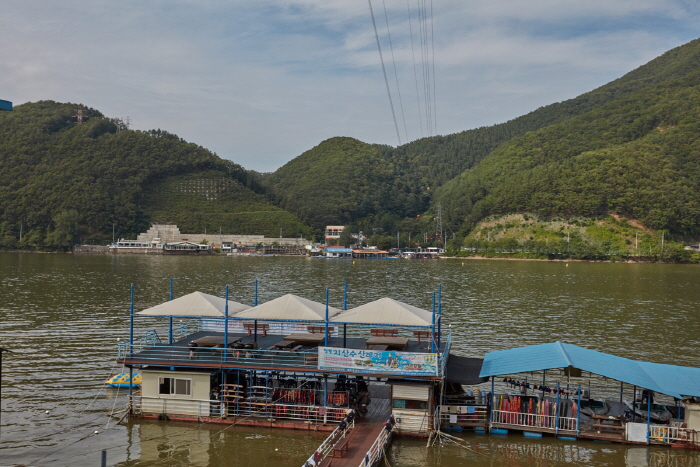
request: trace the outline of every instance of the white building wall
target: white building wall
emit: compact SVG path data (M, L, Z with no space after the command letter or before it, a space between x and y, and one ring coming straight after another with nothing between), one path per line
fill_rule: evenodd
M142 370L142 393L141 412L172 415L210 416L210 373L205 373L166 371L156 371ZM174 394L166 395L159 394L159 377L186 379L191 380L191 395L187 396Z

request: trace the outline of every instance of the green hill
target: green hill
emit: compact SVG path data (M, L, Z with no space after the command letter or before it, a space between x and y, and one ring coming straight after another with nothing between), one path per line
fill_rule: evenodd
M218 171L211 170L196 173L170 177L162 181L149 185L143 192L140 205L145 215L152 223L163 224L177 224L182 232L222 231L227 233L246 234L261 234L270 237L293 237L310 235L311 230L292 213L271 205L265 196L255 193L246 187L241 182Z
M367 145L358 141L346 146L338 143L349 139L331 139L295 159L266 178L266 184L285 208L317 225L354 223L377 227L393 215L396 228L401 217L414 217L428 209L437 189L469 169L476 166L487 156L509 141L537 130L562 123L661 84L676 81L695 72L700 62L700 41L694 41L665 53L656 59L616 80L573 99L540 108L526 115L501 124L466 131L450 135L425 138L395 148ZM450 228L455 229L472 213L470 204L478 201L472 192L455 200L447 200L449 196L458 194L452 186L462 182L454 181L441 191L437 201L449 206Z
M63 248L77 241L102 242L112 238L113 225L119 236L128 236L145 230L153 219L176 221L177 201L185 212L199 211L201 225L221 225L220 221L210 217L225 209L229 213L240 213L240 219L246 219L240 227L246 233L255 227L278 235L281 222L289 225L290 233L296 235L306 228L292 214L285 215L246 187L254 187L254 182L246 171L238 165L221 159L203 147L185 141L165 131L155 130L146 132L127 130L120 122L105 117L94 109L85 109L86 123L75 125L76 105L43 101L16 106L14 111L0 113L0 248ZM155 195L152 202L148 194L158 192L154 187L171 178L215 170L219 179L227 179L232 189L225 193L225 207L209 208L185 198L163 204ZM229 225L234 230L237 225L232 221ZM21 233L23 242L17 242Z
M420 204L417 194L402 186L395 176L395 167L382 156L382 146L372 145L348 137L337 137L325 141L294 159L264 179L264 184L282 207L294 213L317 228L322 228L326 225L344 224L383 212L392 211L404 212Z
M676 234L697 235L700 218L700 154L697 149L700 136L700 74L699 41L684 46L695 53L682 55L684 61L668 68L686 73L684 77L666 80L614 100L592 111L512 140L494 151L474 168L465 172L439 189L435 201L442 203L449 227L466 232L487 215L521 212L530 212L545 216L559 215L591 217L614 213L641 221L644 225L656 229L667 229Z

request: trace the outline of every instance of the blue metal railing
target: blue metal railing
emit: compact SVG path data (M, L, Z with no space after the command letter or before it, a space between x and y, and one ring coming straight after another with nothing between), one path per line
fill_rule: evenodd
M133 352L141 352L144 348L153 346L161 343L160 338L155 330L150 330L134 340L133 348ZM118 343L118 358L123 358L129 355L129 342L124 341Z
M180 323L177 329L173 331L173 336L175 340L181 340L190 335L194 333L202 330L202 320L191 320L186 322Z
M142 346L137 353L135 344L133 356L129 358L128 343L120 343L119 359L130 358L138 362L176 364L204 364L214 366L225 364L239 364L245 367L282 367L312 369L317 369L318 354L316 349L308 352L293 352L281 350L236 349L210 348L199 347L195 348L158 344L147 346Z

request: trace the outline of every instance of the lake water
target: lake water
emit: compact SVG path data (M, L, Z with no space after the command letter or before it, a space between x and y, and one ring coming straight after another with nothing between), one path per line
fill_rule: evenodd
M253 304L255 278L259 279L260 302L291 292L322 303L328 287L332 306L342 307L343 281L349 282L349 308L386 296L429 310L432 293L442 283L444 320L452 329L454 353L478 357L489 351L558 340L625 357L700 368L700 265L685 265L446 260L432 261L386 260L351 261L277 257L239 257L123 256L0 253L0 346L15 352L3 354L0 465L26 464L40 466L99 465L101 452L106 449L109 466L251 466L300 467L325 435L270 429L134 421L117 425L108 415L125 407L125 392L103 387L104 380L119 369L115 364L117 339L128 339L129 285L136 284L137 310L169 300L169 278L174 277L175 297L197 290L223 296L225 284L230 286L230 299ZM486 436L469 433L462 436L469 450L450 443L426 449L425 440L397 438L391 446L388 459L393 467L520 466L700 466L699 453L659 447L644 447L551 439L527 440L520 435Z

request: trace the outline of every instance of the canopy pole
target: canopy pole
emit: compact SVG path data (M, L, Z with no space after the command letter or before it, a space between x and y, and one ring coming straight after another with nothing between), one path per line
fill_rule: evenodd
M343 326L343 348L347 348L346 342L347 332L347 323L344 323Z
M257 342L257 335L258 323L257 318L254 322L254 342Z
M347 310L347 281L345 281L344 284L343 306L343 310Z
M578 437L580 430L581 406L581 386L579 382L578 389L578 397L577 416L576 427L577 435Z
M495 376L491 376L491 390L490 394L489 415L489 431L490 433L492 428L493 422L494 411L495 405Z
M546 378L546 369L544 369L543 372L542 386L541 387L542 393L542 397L544 401L545 390Z
M431 353L435 352L436 335L435 334L435 300L436 296L434 291L432 294L432 322L431 329L432 333L431 344Z
M439 284L438 287L438 316L437 347L438 352L440 351L441 345L441 288L441 284Z
M225 303L224 326L224 344L223 357L223 361L226 362L227 358L228 342L229 320L229 285L226 285L225 292Z
M254 302L254 306L257 306L258 304L258 279L255 279L255 289Z
M325 347L328 347L329 341L329 290L330 289L326 288L325 311Z
M555 401L556 406L554 415L555 417L555 436L557 436L559 432L559 417L561 401L561 395L560 384L561 383L557 382L557 390L556 403Z
M651 419L651 415L652 397L650 397L650 392L647 392L647 424L646 422L647 427L647 431L646 436L647 444L650 444L650 433ZM648 390L646 391L650 391L652 390Z
M623 386L624 382L622 381L621 380L620 395L620 402L623 402Z
M131 358L133 355L133 349L134 327L134 285L132 282L130 292L130 331L129 350L129 354Z
M173 318L171 315L169 318L169 344L173 344ZM169 280L170 286L169 300L172 301L173 299L173 279L171 276Z

